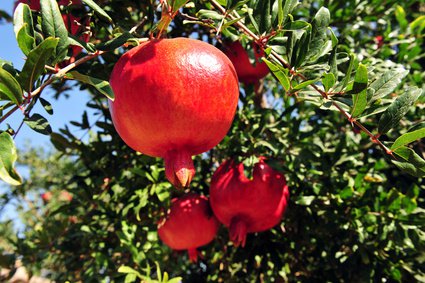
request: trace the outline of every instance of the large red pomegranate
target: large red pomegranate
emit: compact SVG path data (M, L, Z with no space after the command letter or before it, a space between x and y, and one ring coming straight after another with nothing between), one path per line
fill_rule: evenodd
M253 84L257 82L269 73L269 69L267 65L261 59L264 55L264 53L255 42L252 46L255 62L251 64L250 58L247 52L239 41L235 41L231 43L224 46L224 52L229 58L232 62L237 72L239 80L243 83L248 84Z
M87 18L84 19L76 16L70 13L63 13L62 16L65 25L69 33L73 35L79 35L81 40L88 42L90 37L89 33L86 32L86 30L89 25L89 19ZM64 6L69 6L70 9L80 9L84 6L81 0L59 0L57 5ZM37 11L41 10L40 0L19 0L15 2L15 8L19 3L23 3L29 5L30 9ZM71 57L70 61L71 63L76 59L74 58L81 53L82 49L80 46L73 46L69 49L71 50L70 58Z
M219 223L212 212L207 197L191 193L177 199L178 198L173 199L172 202L171 207L166 218L162 219L158 226L158 234L161 240L172 249L179 250L188 250L190 261L197 261L198 252L196 248L207 244L213 240L219 227Z
M224 138L230 127L235 114L239 92L237 75L231 62L219 49L207 43L197 40L185 38L151 40L136 47L125 53L116 64L111 75L110 83L115 95L115 100L110 102L110 110L115 128L123 140L132 148L147 155L164 158L167 179L177 187L187 187L194 174L194 166L191 156L210 150Z
M232 160L228 160L221 164L212 177L210 189L210 203L214 213L220 222L229 228L230 238L236 246L245 245L246 238L246 234L268 230L279 223L286 208L289 196L289 192L284 175L276 171L264 162L264 158L260 158L260 161L254 165L253 174L253 179L248 179L244 173L244 164L239 164Z

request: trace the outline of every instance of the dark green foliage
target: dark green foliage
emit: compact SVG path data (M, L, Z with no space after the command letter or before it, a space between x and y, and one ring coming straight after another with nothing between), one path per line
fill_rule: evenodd
M290 202L281 224L268 231L248 235L246 246L237 248L230 243L227 228L221 227L215 240L201 249L203 256L197 264L190 263L185 252L172 251L158 240L156 224L169 207L171 199L185 193L174 188L166 181L163 161L136 152L123 143L115 131L108 108L107 97L113 97L108 81L112 68L124 51L166 24L162 21L159 1L84 1L91 16L92 42L82 46L91 52L102 51L64 75L44 66L63 61L67 44L75 39L65 36L58 20L60 11L53 0L42 0L46 16L35 12L30 16L26 7L15 18L19 46L28 58L22 70L16 70L6 61L0 60L0 119L5 120L9 111L18 105L26 110L25 122L36 131L49 134L54 147L47 151L29 146L19 150L18 170L28 171L20 186L11 186L0 198L0 206L15 202L25 228L19 235L14 235L8 221L0 223L0 266L12 267L14 257L20 257L29 270L38 275L43 268L56 282L178 282L180 276L184 282L370 282L425 282L425 172L424 119L424 42L425 18L421 1L323 1L261 0L239 1L217 0L229 13L224 14L210 1L167 1L172 12L184 5L169 27L167 37L192 36L217 45L224 39L242 39L245 45L253 40L236 25L242 23L265 44L266 62L273 73L260 82L262 90L250 85L241 85L240 103L232 127L224 140L212 150L194 158L196 174L189 191L207 195L211 176L222 161L230 157L244 162L248 172L258 156L266 156L270 165L285 174L290 190ZM29 112L38 101L50 115L52 109L44 90L44 83L55 91L54 98L61 97L70 86L90 92L91 100L87 106L95 115L84 114L80 121L73 121L58 132L51 133L47 118ZM0 178L14 185L21 181L14 168L16 154L10 128L1 123ZM40 194L47 191L54 193L51 201L42 204ZM61 198L62 191L72 193L72 201ZM63 81L64 76L75 83Z

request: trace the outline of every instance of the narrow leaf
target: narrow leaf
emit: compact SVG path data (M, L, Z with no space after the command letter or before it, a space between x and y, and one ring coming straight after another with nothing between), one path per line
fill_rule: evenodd
M22 96L23 92L17 80L8 72L2 68L0 68L0 98L4 96L1 94L4 94L11 101L18 105L22 104Z
M282 25L283 23L284 25L288 18L288 16L294 9L299 3L298 0L285 0L285 3L283 7L282 16Z
M2 132L4 133L0 133L0 178L4 181L12 185L19 185L23 182L20 176L15 170L14 165L17 159L17 153L15 145L13 140L11 136L6 132Z
M297 85L292 88L295 90L299 90L304 88L309 85L316 83L319 79L313 79L315 80L310 80L304 81Z
M62 61L66 57L69 45L68 38L68 33L59 8L56 0L40 0L42 16L42 28L44 35L49 37L58 38L59 40L57 44L56 49L53 53L54 62L58 62Z
M174 13L176 12L185 5L188 1L189 0L172 0L171 2L172 12Z
M365 110L367 103L367 91L368 75L367 68L363 64L359 64L355 76L354 81L353 88L351 92L353 95L353 106L351 112L352 117L356 117L360 115Z
M111 17L99 6L92 0L83 0L83 2L89 6L99 17L100 18L110 23L113 23L113 21Z
M261 59L267 64L267 65L272 72L274 76L278 79L280 83L284 88L287 91L291 90L290 89L290 81L288 77L283 70L282 70L276 65L270 61L264 58Z
M68 73L67 72L66 77L75 79L81 82L91 85L108 98L113 101L114 99L114 94L112 90L108 81L106 81L88 76L75 71L72 72Z
M29 92L32 90L33 83L39 78L44 71L44 68L46 64L51 57L60 39L51 38L51 37L45 40L28 54L28 56L21 73L19 74L18 79L23 89Z
M395 140L395 141L391 147L391 150L396 150L400 147L408 144L414 141L421 139L425 137L425 128L423 128L410 132L404 134Z
M97 49L105 51L110 51L120 47L129 40L133 38L135 38L128 32L124 32L124 33L104 43L102 43L96 46Z
M372 97L369 102L371 104L377 100L382 98L394 91L396 87L400 84L402 79L408 75L409 71L407 70L403 70L397 69L399 70L393 70L386 72L379 76L379 78L374 81L370 84L370 88L371 88L375 91Z
M325 73L323 79L322 78L322 83L324 87L326 92L328 92L330 88L334 86L335 82L335 78L334 74L330 73Z
M32 14L30 9L28 5L20 3L16 8L14 14L14 30L18 45L24 54L27 55L35 46L35 38L34 31Z
M313 21L313 25L316 30L322 28L326 28L329 26L330 20L330 13L328 9L322 6L316 14Z
M413 150L407 147L402 146L393 152L402 160L400 161L392 161L395 165L403 171L413 176L418 177L424 177L425 175L425 160L424 160Z
M52 130L50 125L48 121L44 117L39 114L34 114L30 117L28 117L24 118L24 122L31 128L35 131L42 134L47 135L51 134Z
M51 115L53 114L53 109L51 103L46 100L41 97L39 97L40 102L45 110L46 110L47 113Z
M258 1L256 6L254 10L254 18L258 26L259 31L261 34L270 30L272 25L271 22L272 15L271 14L271 0L260 0L262 1Z
M411 87L406 93L400 96L394 101L392 103L382 115L379 121L378 130L380 134L384 134L394 127L398 125L401 119L408 111L411 106L412 106L422 93L422 89L415 87Z
M345 76L342 83L341 89L344 89L348 84L351 78L352 70L353 70L357 60L356 59L355 55L352 52L350 55L350 62L347 70L345 74Z

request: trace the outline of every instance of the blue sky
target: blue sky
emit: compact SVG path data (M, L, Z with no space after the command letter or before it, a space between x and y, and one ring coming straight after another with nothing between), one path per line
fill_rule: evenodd
M52 92L47 89L42 93L42 97L49 101L53 105L54 115L48 115L41 106L36 106L31 113L38 113L45 117L49 121L54 133L72 120L80 121L82 114L86 109L85 105L89 99L89 95L85 92L82 92L77 89L71 91L67 91L69 98L61 98L57 101L52 98ZM15 68L20 70L25 62L25 57L18 47L15 37L12 23L0 24L0 58L12 62ZM24 124L15 139L15 143L18 149L18 154L28 143L32 146L37 147L52 148L49 137L35 132ZM19 220L12 203L6 207L0 214L0 221L6 219L14 219L15 227L21 229ZM20 124L23 118L22 112L18 110L0 125L0 129L6 129L6 123L10 124L12 128L16 130ZM14 0L0 0L0 9L5 11L12 15ZM0 195L10 188L8 188L0 179ZM19 173L25 177L26 173L22 169ZM91 116L89 110L89 121L95 120ZM85 134L83 133L74 132L78 136ZM39 196L32 196L37 198Z
M56 101L51 97L51 93L48 89L43 92L42 97L48 100L53 106L54 114L50 115L45 112L43 108L39 106L34 109L31 113L38 113L45 117L51 124L53 131L56 131L70 121L75 120L79 121L82 114L85 109L85 105L89 98L88 94L77 89L67 92L70 96L68 99L62 98ZM16 69L21 69L25 61L25 57L18 47L15 37L12 23L0 24L0 36L1 40L0 47L0 58L12 62ZM18 148L23 148L24 144L29 141L33 146L50 146L49 137L36 133L24 124L16 138L15 142ZM0 125L0 129L4 129L7 122L16 130L23 118L22 111L17 111ZM12 14L14 0L0 0L0 9Z

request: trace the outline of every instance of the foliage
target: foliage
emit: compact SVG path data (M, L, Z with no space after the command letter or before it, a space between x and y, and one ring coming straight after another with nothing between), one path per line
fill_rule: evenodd
M16 198L24 203L17 206L26 229L15 237L7 221L1 224L0 232L7 240L0 242L1 259L14 253L34 274L48 269L49 277L57 281L108 282L158 281L185 282L283 282L287 281L352 282L398 282L425 281L425 209L424 202L425 148L422 140L425 135L424 55L425 7L421 1L314 1L278 0L132 1L84 0L86 13L91 16L91 42L83 43L70 36L59 20L66 7L59 7L54 0L41 0L43 13L32 11L25 5L19 5L13 18L18 45L28 58L22 70L17 70L8 61L0 60L0 119L2 130L0 137L0 177L13 185L0 201L5 204ZM280 227L248 236L246 246L236 248L229 241L227 230L222 227L214 242L202 248L203 260L191 265L184 253L172 251L158 240L156 224L169 206L171 198L185 193L173 188L166 180L162 161L133 151L119 137L113 127L107 103L114 96L107 82L114 64L124 51L151 36L162 37L166 30L168 37L191 36L219 46L223 40L241 39L246 47L254 40L263 47L267 55L264 59L272 73L257 87L241 84L240 102L234 122L226 138L213 150L195 158L196 174L189 190L207 195L212 173L225 158L234 157L252 167L257 156L267 156L269 164L286 175L291 194L289 207ZM41 103L49 114L52 109L48 100L61 97L71 79L93 98L86 106L96 112L92 118L85 113L80 121L71 121L72 127L89 133L89 138L82 139L68 126L53 134L45 115L32 112L35 104ZM18 150L18 164L29 172L21 179L14 167L16 152L12 137L19 138L19 130L6 127L3 122L17 109L23 110L23 121L38 134L50 135L54 150L46 153L30 148ZM66 52L70 43L80 45L86 50L70 65ZM53 200L43 204L39 194L48 191L53 192ZM42 92L47 86L57 91L53 98L48 97ZM60 198L60 191L70 192L73 197L70 202ZM0 260L1 265L10 266L12 260Z

